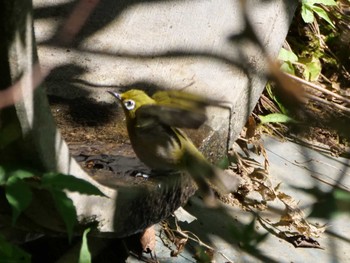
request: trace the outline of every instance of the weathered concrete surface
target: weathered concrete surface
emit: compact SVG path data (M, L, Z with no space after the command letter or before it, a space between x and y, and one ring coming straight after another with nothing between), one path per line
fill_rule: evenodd
M6 144L6 138L1 138L8 150L1 148L0 166L8 167L7 159L18 169L26 169L30 168L41 173L50 172L59 172L85 180L96 186L105 196L93 196L67 191L67 195L72 199L77 212L78 225L77 230L81 230L88 224L97 223L95 235L105 235L122 236L129 235L142 230L149 225L153 224L170 215L177 207L186 202L187 198L194 193L193 182L189 176L177 176L159 177L152 187L141 186L141 184L136 187L108 187L100 184L85 172L71 156L68 148L52 117L44 88L39 85L41 78L40 70L36 63L37 58L36 45L34 38L31 1L18 1L7 2L4 9L4 20L9 22L1 24L4 35L4 48L1 53L1 66L8 69L8 74L4 76L2 80L6 79L7 83L1 82L1 88L7 88L16 103L5 109L13 115L0 114L0 128L18 127L18 133L10 134L10 143ZM66 233L66 229L48 191L34 190L31 206L25 210L15 227L24 231L51 234ZM10 235L11 240L19 239L11 221L11 212L3 190L0 201L3 205L0 217L2 232ZM12 159L6 158L11 154Z
M113 101L104 91L116 87L129 87L176 89L184 89L213 98L230 101L232 111L213 108L209 110L209 125L211 132L207 133L208 139L202 142L208 156L211 149L217 155L224 154L227 146L236 138L246 121L247 117L255 105L264 87L265 78L257 74L266 71L266 61L259 46L248 39L249 35L244 33L247 23L244 18L240 1L223 0L197 1L100 1L92 15L74 42L74 47L65 48L48 45L52 38L60 27L60 22L67 16L74 6L71 1L34 0L35 10L35 32L39 47L39 57L43 68L58 67L52 73L47 82L49 94L67 97L88 96L98 100ZM248 16L263 46L272 57L276 56L286 36L297 2L291 0L277 1L247 1Z
M189 224L185 223L180 223L182 230L188 230L197 235L202 241L215 247L218 252L214 256L215 262L230 262L226 258L233 262L299 262L312 263L316 261L320 263L337 262L349 262L350 254L350 227L349 223L350 215L348 210L329 218L309 217L308 220L312 222L327 225L326 232L316 239L323 249L311 248L296 248L291 244L271 234L258 247L265 258L253 256L243 251L233 236L231 224L243 228L253 220L253 214L236 207L226 206L226 213L220 213L198 205L197 200L192 200L191 205L184 208L198 219ZM269 179L276 185L281 182L281 190L292 197L298 202L298 207L302 208L306 215L310 215L313 205L320 200L313 194L314 186L327 193L336 188L334 185L350 191L350 159L329 156L292 142L282 142L270 137L265 136L263 140L270 165ZM170 257L170 251L157 236L157 242L156 251L158 260L162 262L197 262L193 257L194 253L189 247L177 257ZM330 202L317 208L319 212L332 210L336 204ZM256 230L260 233L267 232L257 221ZM263 163L263 157L252 154L251 158ZM131 257L127 259L127 263L138 262ZM261 213L262 218L269 218L268 213ZM226 259L219 253L225 254Z
M36 37L39 42L39 58L44 70L48 68L52 70L47 82L49 94L72 97L77 96L92 97L99 100L107 100L105 90L115 87L126 86L156 87L180 89L184 88L213 98L228 100L232 103L232 117L230 122L228 112L213 109L209 112L212 134L205 140L207 147L214 143L215 147L208 147L223 154L227 144L227 139L236 137L263 89L264 79L253 73L264 68L265 63L260 49L247 40L237 38L244 28L245 22L236 1L158 1L149 2L127 1L101 1L88 23L84 27L72 47L55 46L56 42L51 40L63 18L68 15L73 5L71 1L39 1L34 1L36 21L35 26ZM28 12L26 29L19 28L17 32L27 34L21 39L16 39L11 48L13 68L12 76L14 82L23 72L26 77L20 88L24 100L16 105L19 120L23 131L42 164L49 171L55 170L87 180L99 187L109 198L82 195L74 193L69 193L76 207L80 223L88 222L95 219L100 222L98 229L102 232L115 232L116 215L119 215L118 204L120 192L100 185L89 177L69 155L68 147L57 130L49 113L48 106L43 90L38 88L33 95L30 75L36 55L31 30L31 18ZM295 5L294 1L252 1L247 8L254 25L264 46L272 55L276 54L284 39ZM31 218L40 225L45 218L35 218ZM130 199L126 198L122 202L125 206ZM216 137L215 141L210 139Z

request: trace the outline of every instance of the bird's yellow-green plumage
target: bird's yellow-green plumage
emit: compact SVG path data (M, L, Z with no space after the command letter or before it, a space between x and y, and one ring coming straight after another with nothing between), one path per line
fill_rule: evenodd
M208 191L208 186L206 179L213 181L215 174L215 169L204 157L180 128L197 128L206 120L205 107L209 105L219 103L216 101L208 101L202 98L188 93L173 91L161 91L156 93L151 97L147 95L144 91L134 89L120 94L109 92L121 102L126 117L127 129L132 146L136 154L140 160L152 169L161 171L176 170L187 170L192 176L201 190Z

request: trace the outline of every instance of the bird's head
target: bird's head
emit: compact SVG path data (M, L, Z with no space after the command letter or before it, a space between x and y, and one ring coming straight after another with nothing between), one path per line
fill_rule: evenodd
M118 93L110 91L108 91L109 93L120 101L121 104L125 113L126 117L131 119L135 118L135 113L137 109L144 105L157 103L152 98L147 95L144 91L140 90L133 89L122 93Z

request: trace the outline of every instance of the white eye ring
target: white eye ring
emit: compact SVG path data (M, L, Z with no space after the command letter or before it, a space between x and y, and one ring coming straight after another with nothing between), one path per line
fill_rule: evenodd
M127 110L131 110L135 108L135 102L132 100L128 100L124 101L124 104Z

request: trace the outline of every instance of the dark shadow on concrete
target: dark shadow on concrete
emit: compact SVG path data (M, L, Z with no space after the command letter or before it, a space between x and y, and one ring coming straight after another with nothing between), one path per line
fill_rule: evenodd
M90 93L78 86L79 78L82 74L86 73L85 69L79 66L72 64L66 64L53 69L45 80L45 83L53 94L62 94L62 90L68 91L68 92L74 99L74 93L77 96L88 97Z
M99 126L110 122L117 117L115 113L118 106L112 104L97 102L94 100L83 97L74 99L62 99L61 97L53 96L49 96L49 101L52 106L54 105L59 106L65 105L69 107L69 116L66 117L72 118L72 121L78 125L89 126Z
M73 42L71 46L77 47L84 39L105 27L119 16L124 10L133 5L146 2L150 3L155 2L164 2L160 0L100 0L96 7L86 22ZM67 18L69 14L74 8L79 1L74 2L70 3L61 4L54 6L39 8L34 9L34 16L36 19L43 18L47 18L54 17L57 19L63 19ZM58 34L56 34L50 42L55 40ZM57 33L60 31L59 27Z
M216 247L216 244L212 243L211 234L219 237L234 248L230 251L236 251L237 255L226 255L230 258L240 258L241 256L240 251L244 251L253 257L262 261L263 262L276 262L275 260L265 255L259 250L258 246L248 244L250 240L254 244L254 238L258 238L260 234L256 232L255 228L249 229L248 224L245 224L234 218L224 207L210 208L203 205L196 196L190 199L185 208L189 213L198 219L189 224L188 223L178 222L179 226L183 229L191 232L197 235L202 242L212 247ZM193 246L193 254L196 253ZM246 235L242 234L246 231Z

